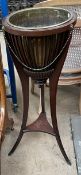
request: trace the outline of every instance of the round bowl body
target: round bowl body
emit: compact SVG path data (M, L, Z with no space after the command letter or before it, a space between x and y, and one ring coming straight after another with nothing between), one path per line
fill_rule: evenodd
M6 40L11 51L15 57L23 66L27 71L32 72L37 73L41 73L45 74L48 70L49 73L54 68L55 60L60 57L58 56L65 44L76 21L76 15L64 9L51 7L47 8L31 8L15 12L10 15L3 20L4 31Z

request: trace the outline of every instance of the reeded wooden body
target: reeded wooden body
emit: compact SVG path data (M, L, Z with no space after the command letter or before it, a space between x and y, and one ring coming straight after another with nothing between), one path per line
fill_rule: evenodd
M75 21L75 15L73 16L67 11L59 9L49 8L45 8L47 14L44 13L44 9L42 8L38 8L40 9L34 9L33 13L31 8L28 13L30 14L28 16L27 11L20 11L13 14L7 19L3 21L5 37L11 53L13 57L15 57L20 63L28 74L30 76L34 79L37 80L46 80L51 74L55 68L56 63L58 62L61 57L61 55L67 44L69 36L71 35L72 25L74 25ZM42 16L42 11L44 16L43 18ZM42 23L45 22L46 26ZM56 15L54 18L53 14ZM26 21L26 16L27 18L28 21ZM37 15L36 17L37 13L38 11L38 17ZM16 17L18 18L16 20L15 16ZM35 25L34 27L31 25Z

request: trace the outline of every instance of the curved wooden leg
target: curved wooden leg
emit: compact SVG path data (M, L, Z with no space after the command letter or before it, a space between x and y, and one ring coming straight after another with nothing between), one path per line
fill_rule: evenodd
M20 132L16 142L11 150L8 155L11 155L15 150L20 142L23 135L23 129L27 128L26 127L27 120L28 114L29 100L29 79L27 76L25 80L24 78L22 82L23 98L23 118Z
M57 120L56 115L56 99L57 87L59 79L63 65L67 54L68 48L70 41L69 39L68 45L67 45L65 50L62 54L61 60L60 58L59 61L57 61L54 71L52 75L49 80L50 94L50 103L51 115L53 128L56 138L57 142L62 153L66 161L70 166L71 164L71 163L64 149L60 136L58 128Z
M52 123L53 127L57 142L62 153L66 161L70 166L71 164L71 163L64 149L62 142L60 138L60 134L59 133L57 121L56 114L56 85L55 85L53 80L50 80L50 105L51 113Z
M10 156L16 149L22 138L23 134L23 133L22 129L21 129L18 137L14 145L11 150L8 154Z
M38 114L40 114L42 110L41 105L41 88L40 90L40 94L39 99L40 97L39 101L40 99L39 105Z
M18 61L14 58L14 57L13 55L14 62L18 72L21 82L23 95L23 116L22 123L19 135L12 149L11 150L8 155L10 155L15 151L17 147L20 142L23 135L23 131L26 127L27 120L28 116L29 100L29 77L25 74L24 70L22 70L21 66Z
M40 85L40 98L39 109L38 113L40 114L41 112L44 113L45 113L45 108L44 95L44 85Z
M34 80L31 79L31 93L34 94L34 90L35 86Z
M58 128L57 126L57 129L56 133L57 131L56 139L60 149L66 161L70 166L71 164L71 162L68 157L64 149L60 136L58 129Z

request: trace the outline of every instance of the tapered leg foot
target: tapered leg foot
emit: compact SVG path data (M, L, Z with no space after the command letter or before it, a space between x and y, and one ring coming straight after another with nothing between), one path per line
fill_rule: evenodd
M68 164L71 165L71 163L64 149L60 136L58 128L57 120L56 113L56 96L57 84L57 80L55 84L54 83L54 79L51 79L50 82L50 102L51 116L53 128L56 138L58 144L62 154Z
M15 62L15 65L18 71L19 76L21 81L22 88L23 98L23 114L22 123L19 135L13 147L9 153L8 155L10 156L16 149L20 142L22 138L23 134L23 131L25 127L26 129L26 125L28 116L29 100L29 77L23 72L25 71L21 71L21 67L17 61L18 60L13 61Z
M19 144L22 138L23 134L22 130L21 130L16 142L15 143L13 147L9 153L8 155L10 156L13 152L14 154L14 152Z
M62 142L60 138L59 133L56 135L56 139L60 149L66 161L70 166L71 164L71 162L68 157L66 153L62 144Z

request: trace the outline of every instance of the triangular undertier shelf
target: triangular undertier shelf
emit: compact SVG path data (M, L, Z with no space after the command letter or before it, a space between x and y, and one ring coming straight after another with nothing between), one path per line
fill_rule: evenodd
M26 132L42 132L50 134L55 136L55 134L52 127L49 123L46 117L45 113L41 113L36 121L35 121L31 124L25 127L27 128L23 130L24 134Z

